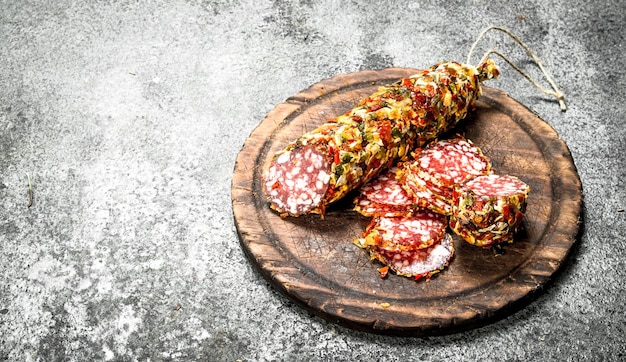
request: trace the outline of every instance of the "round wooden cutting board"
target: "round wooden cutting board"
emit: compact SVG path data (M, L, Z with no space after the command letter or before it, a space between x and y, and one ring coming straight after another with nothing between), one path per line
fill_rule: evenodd
M269 282L293 300L313 313L333 322L359 330L385 334L420 336L446 334L474 328L507 316L530 302L560 268L577 239L582 220L582 192L581 183L567 146L550 126L526 108L500 91L485 86L474 113L455 131L471 139L490 159L497 173L516 175L531 186L523 229L516 235L515 243L506 245L502 254L473 246L454 235L456 253L448 268L427 281L418 281L390 274L383 280L376 269L381 265L371 260L366 252L353 244L353 239L361 235L369 221L352 210L352 196L330 206L324 219L317 215L283 219L269 208L261 187L261 175L274 154L302 134L346 111L381 86L416 73L415 69L391 68L379 71L365 71L337 76L320 82L290 98L270 112L248 138L237 158L232 181L232 201L234 217L242 248L252 262Z

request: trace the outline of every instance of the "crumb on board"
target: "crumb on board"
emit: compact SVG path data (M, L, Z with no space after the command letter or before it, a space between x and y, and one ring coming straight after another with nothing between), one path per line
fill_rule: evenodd
M378 272L380 273L380 277L383 278L385 278L388 274L389 270L389 266L383 266L385 267L378 268Z

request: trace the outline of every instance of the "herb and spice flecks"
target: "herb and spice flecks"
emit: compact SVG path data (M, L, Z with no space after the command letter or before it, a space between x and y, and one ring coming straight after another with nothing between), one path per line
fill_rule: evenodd
M451 229L469 243L477 246L488 247L504 243L511 243L515 234L520 226L527 207L527 198L531 188L516 176L491 174L474 178L456 188L453 195L452 213L449 223Z
M486 59L477 67L453 62L441 63L395 83L382 87L344 114L303 135L275 155L263 178L263 185L271 207L284 217L311 213L324 214L326 207L371 180L403 158L416 148L421 147L457 125L473 109L476 99L481 95L481 82L498 76L499 72L492 60Z

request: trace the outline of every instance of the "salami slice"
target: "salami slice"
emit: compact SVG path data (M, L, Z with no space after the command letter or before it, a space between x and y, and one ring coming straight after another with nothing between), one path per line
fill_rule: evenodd
M409 163L409 167L423 179L435 185L443 188L448 187L452 187L474 177L487 174L491 171L491 164L480 149L474 145L472 141L461 136L450 139L442 140L431 144L425 148L417 155L415 163Z
M355 202L354 210L364 216L369 217L402 217L411 215L416 210L416 205L412 203L408 205L394 205L379 203L372 201L362 194L355 199Z
M513 176L492 174L494 175L479 176L455 188L452 212L449 222L451 229L469 243L478 246L487 247L502 243L511 243L515 234L521 223L526 210L527 196L530 191L530 187L518 178Z
M363 237L355 240L355 243L362 248L373 246L381 250L412 250L428 248L441 240L446 233L447 221L443 216L424 210L419 210L412 215L407 217L382 217L373 219Z
M398 275L413 277L417 280L421 278L426 278L428 279L448 266L454 254L454 246L452 238L449 234L445 234L441 241L427 248L412 250L387 250L377 247L370 247L369 249L371 258L377 260L386 265Z
M406 194L396 176L398 170L397 166L392 168L361 188L361 194L362 194L372 201L383 204L392 205L404 206L412 204L412 200L410 196Z
M396 176L398 169L397 167L393 167L369 183L361 187L360 194L355 200L355 210L365 216L370 217L398 217L411 215L415 210L416 206L412 197L407 194Z
M421 186L420 180L413 176L407 172L403 172L400 179L404 189L413 197L415 203L418 207L428 209L436 213L443 215L449 215L451 212L451 203L441 198L436 197L432 190L429 188Z
M433 143L414 155L414 160L403 164L401 179L406 190L416 198L416 203L421 206L446 215L450 215L454 187L459 184L477 176L489 174L491 170L491 164L482 151L469 140L460 136L451 139L443 140Z

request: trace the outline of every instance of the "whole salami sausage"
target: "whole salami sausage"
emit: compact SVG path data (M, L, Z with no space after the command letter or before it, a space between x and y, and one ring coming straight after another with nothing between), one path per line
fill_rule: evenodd
M521 224L527 205L527 196L530 191L530 187L518 178L513 176L492 174L475 178L461 185L455 189L453 196L452 214L449 220L450 228L469 243L478 246L487 247L502 243L509 243L513 241L513 236Z
M473 109L475 101L481 93L481 82L498 76L499 72L492 60L487 59L477 67L451 62L438 64L415 75L383 87L347 112L305 134L275 154L263 177L263 187L272 208L284 217L315 213L323 215L328 205L369 181L407 155L416 147L421 147L453 127Z

